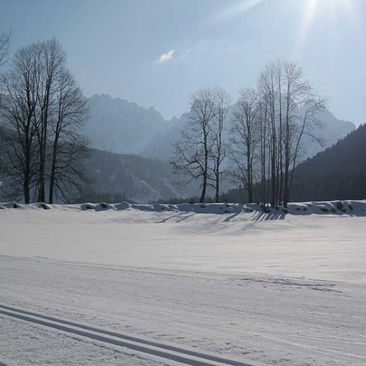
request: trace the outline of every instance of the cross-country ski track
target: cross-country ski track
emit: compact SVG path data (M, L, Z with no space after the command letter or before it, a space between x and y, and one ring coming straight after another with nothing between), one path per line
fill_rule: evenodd
M169 360L188 365L197 366L218 366L222 365L243 366L254 366L250 364L218 356L187 349L171 345L156 342L94 327L49 316L20 309L0 304L0 315L11 317L24 321L54 329L79 336L89 338L101 342L116 346L124 347L136 351Z

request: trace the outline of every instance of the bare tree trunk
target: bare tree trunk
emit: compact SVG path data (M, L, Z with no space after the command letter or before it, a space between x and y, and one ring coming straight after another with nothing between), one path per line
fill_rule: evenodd
M52 158L50 176L49 195L49 203L52 204L53 204L54 192L55 183L56 171L57 151L58 142L58 138L55 138L52 151Z
M253 174L252 155L252 148L250 139L248 139L247 146L247 178L247 188L248 198L248 202L252 203L253 201Z
M259 160L260 166L260 201L263 203L265 200L265 183L266 177L265 164L266 154L265 145L266 147L265 140L265 117L263 101L260 101L258 106L259 110L259 120L260 142Z
M46 158L47 148L48 126L48 114L50 99L50 91L51 85L53 81L51 75L48 75L49 78L46 83L46 89L41 111L41 121L40 126L41 130L39 135L39 164L38 199L37 197L38 202L45 202L45 172Z
M229 108L230 102L230 97L226 91L222 89L216 88L213 92L214 109L215 109L214 117L210 126L210 133L212 141L212 146L210 150L210 155L209 160L212 160L212 168L208 167L214 172L212 178L213 182L211 185L215 188L215 198L216 202L219 202L222 173L222 164L226 157L227 148L223 136L223 131Z
M277 194L276 185L276 169L277 163L276 165L276 160L277 148L276 150L277 144L276 131L274 119L273 117L272 124L272 146L271 167L271 187L272 191L271 196L271 203L272 207L275 207L277 203L277 197L276 192Z
M220 185L220 179L219 174L216 178L215 193L215 199L216 203L219 203L219 199Z
M284 183L284 197L283 199L284 203L284 207L288 207L289 197L289 178L290 156L290 133L289 112L290 114L289 105L289 100L287 101L286 112L286 122L285 143L285 162ZM288 95L287 100L289 97ZM289 90L288 93L289 95Z
M200 203L203 203L205 200L208 179L207 175L208 169L208 156L207 152L205 152L205 156L204 169L203 176L202 189L200 199Z
M42 143L39 150L39 169L38 186L38 190L37 201L40 202L45 202L45 150L46 146Z
M25 161L24 182L23 186L24 194L24 201L26 204L30 203L30 192L31 172L31 151L29 142L27 136L26 141L25 152L24 157Z
M30 184L29 179L30 178L26 177L24 179L23 189L24 193L24 202L25 204L29 204L30 202Z
M278 149L278 202L281 206L283 194L283 130L282 107L282 64L283 63L279 62L277 67L278 81L278 86L279 108L279 126Z

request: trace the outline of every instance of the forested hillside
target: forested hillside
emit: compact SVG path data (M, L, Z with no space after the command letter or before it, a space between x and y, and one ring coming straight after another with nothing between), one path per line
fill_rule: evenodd
M346 199L366 199L366 125L361 125L358 129L352 132L333 146L300 164L296 169L295 174L291 199L296 201L319 200Z
M291 195L291 201L299 202L306 201L315 201L345 199L366 199L366 125L361 125L359 128L352 132L332 146L313 157L308 159L300 164L295 169ZM225 193L221 197L221 201L234 202L248 202L248 197L247 192L243 186L238 189L232 189ZM260 188L257 183L254 190L256 198L259 198Z
M119 202L123 200L127 200L137 202L155 202L161 200L169 200L175 198L184 198L189 197L195 193L195 184L187 185L182 184L182 177L174 173L171 165L167 162L143 157L135 155L119 154L93 149L89 151L89 156L85 162L86 174L90 183L79 198L78 201L98 202L102 201L111 202Z

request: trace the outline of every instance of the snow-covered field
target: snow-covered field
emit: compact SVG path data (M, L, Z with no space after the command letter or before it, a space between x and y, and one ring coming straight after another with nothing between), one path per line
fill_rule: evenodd
M2 205L0 211L0 364L13 365L83 365L249 365L366 365L366 201L345 202L293 204L286 213L279 209L264 213L257 205L127 205L76 205L43 207L34 206L11 208L13 204Z

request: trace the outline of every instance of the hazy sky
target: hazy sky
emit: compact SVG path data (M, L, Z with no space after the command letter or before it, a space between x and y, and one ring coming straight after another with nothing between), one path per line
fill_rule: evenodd
M0 0L0 29L12 31L12 51L33 41L55 37L60 40L67 50L69 65L85 94L106 93L133 101L146 107L153 106L169 119L173 115L179 115L187 109L190 93L197 88L208 86L220 86L226 88L235 99L240 88L256 85L258 74L265 64L279 59L297 61L302 64L307 76L320 95L327 98L330 110L339 118L351 120L357 124L366 121L366 0L149 0Z

